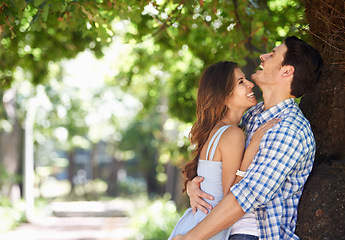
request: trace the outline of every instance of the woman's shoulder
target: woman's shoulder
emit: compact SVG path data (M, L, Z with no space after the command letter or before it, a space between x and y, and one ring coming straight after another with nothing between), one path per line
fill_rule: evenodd
M240 126L232 125L225 125L228 126L225 132L223 133L242 133L242 134L244 133L242 129L243 128L238 127Z
M231 126L226 129L226 130L220 140L218 146L222 156L230 156L227 154L234 154L237 152L242 153L245 145L245 135L241 128L237 126Z
M240 127L232 125L228 125L229 127L225 130L221 139L221 141L238 140L236 141L245 139L245 135L243 131Z

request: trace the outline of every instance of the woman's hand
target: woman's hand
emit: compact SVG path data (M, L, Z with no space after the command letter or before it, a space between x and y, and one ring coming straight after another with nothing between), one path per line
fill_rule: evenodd
M240 168L240 171L246 172L248 168L255 156L259 150L259 148L260 142L263 136L267 131L269 129L279 122L280 122L281 119L277 118L278 119L273 119L267 122L258 128L253 135L247 148L246 149ZM236 176L234 183L237 183L241 181L242 177L243 176Z
M275 118L277 119L272 119L267 122L258 128L253 135L250 141L251 148L252 146L254 150L256 153L259 149L259 145L261 140L263 136L267 131L269 129L279 122L280 122L281 119L279 118Z
M190 201L190 206L191 204L193 214L195 214L196 213L198 209L206 214L208 213L208 209L212 210L212 205L208 203L203 199L206 199L213 200L213 196L204 192L200 189L200 183L205 179L202 177L197 176L193 178L193 180L188 182L187 185L187 193L189 197Z

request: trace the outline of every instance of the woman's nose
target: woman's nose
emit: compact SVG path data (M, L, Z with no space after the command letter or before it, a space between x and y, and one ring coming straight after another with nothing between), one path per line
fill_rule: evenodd
M251 89L255 86L254 85L251 81L247 80L246 84L249 89Z

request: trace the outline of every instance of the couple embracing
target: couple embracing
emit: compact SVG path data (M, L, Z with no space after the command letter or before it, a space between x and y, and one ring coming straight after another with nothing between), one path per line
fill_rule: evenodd
M253 85L245 76L236 63L226 61L215 63L204 70L199 82L197 102L197 120L190 133L191 144L195 144L194 157L183 169L185 177L185 188L190 198L191 206L176 225L169 239L178 240L191 239L195 240L210 239L215 240L300 239L294 234L297 218L297 209L304 185L312 169L315 155L315 140L309 123L300 110L295 100L303 95L316 84L320 77L323 65L322 57L312 46L293 36L285 39L283 44L276 47L270 52L260 56L262 69L253 74L251 78L262 89L264 101L258 104L252 91Z

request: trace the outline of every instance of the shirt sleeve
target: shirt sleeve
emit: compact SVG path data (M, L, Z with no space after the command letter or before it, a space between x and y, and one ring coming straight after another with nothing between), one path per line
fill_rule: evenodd
M273 199L290 172L294 167L303 157L304 153L303 144L301 144L301 138L298 133L289 129L288 127L279 127L272 130L265 134L260 143L259 151L254 158L243 179L237 184L230 189L233 194L242 208L244 212L251 212L255 208L264 205L269 201Z

